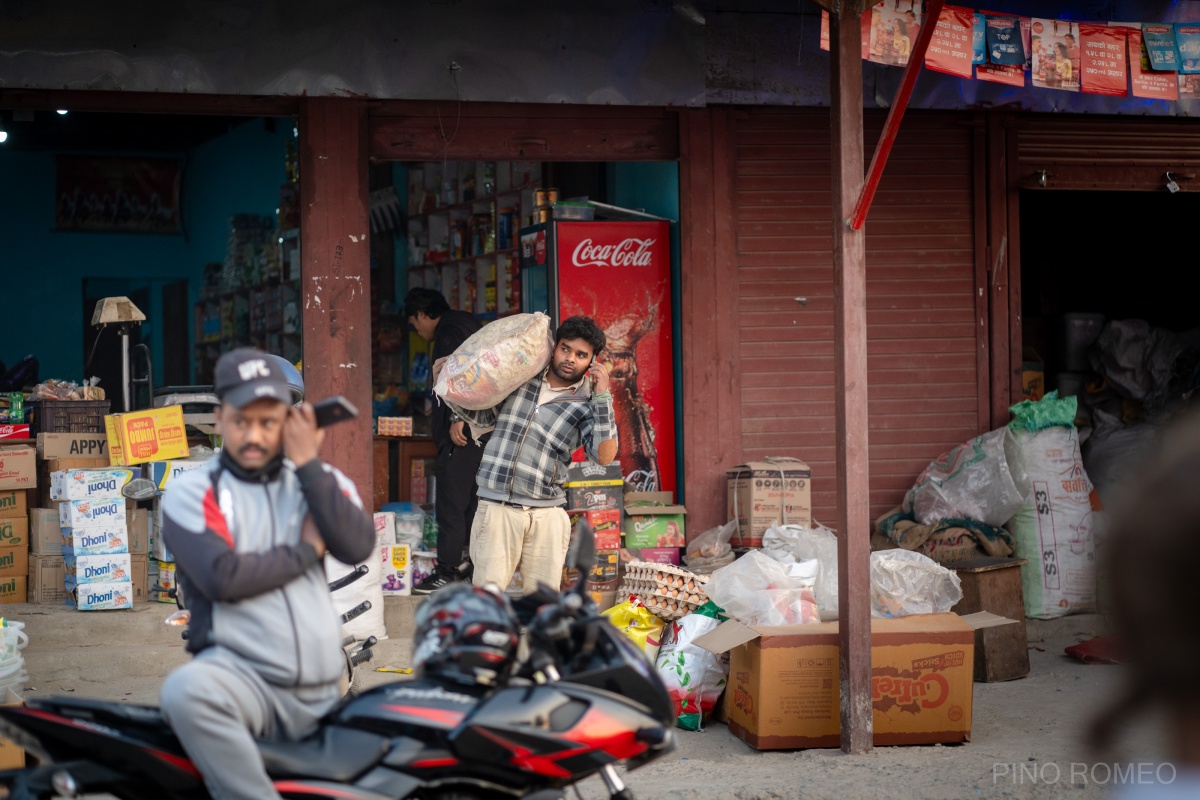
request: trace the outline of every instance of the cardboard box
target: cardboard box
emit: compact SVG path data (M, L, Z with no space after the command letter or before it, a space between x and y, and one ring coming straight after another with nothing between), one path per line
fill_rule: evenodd
M50 497L51 476L54 472L72 469L101 469L109 466L107 458L51 458L38 462L38 488L35 492L36 503L39 507L48 508L54 507L54 501Z
M761 547L763 533L773 524L785 522L800 525L811 525L811 471L805 463L796 459L782 459L771 462L753 462L735 467L727 471L727 511L731 519L736 515L739 524L729 543L735 547Z
M27 575L0 577L0 604L27 603Z
M588 461L570 462L565 485L581 485L587 483L608 483L614 481L623 482L624 478L620 461L613 461L606 465L601 465Z
M0 578L12 576L27 576L29 568L29 550L27 544L18 544L20 545L0 547Z
M176 405L106 416L105 421L110 463L115 466L128 466L150 462L187 458L189 451L181 406Z
M107 464L109 456L108 444L105 434L99 433L38 433L36 440L36 449L38 458L47 460L52 459L75 459L80 458L102 460Z
M133 470L126 468L110 467L99 469L70 469L57 471L50 473L50 499L54 501L122 498L121 490L135 475Z
M28 444L0 444L0 490L22 490L31 489L37 487L36 452L34 448Z
M20 490L15 489L0 491L0 519L9 518L27 517L27 498L28 490Z
M835 622L790 626L748 627L730 620L696 640L696 644L714 653L730 653L729 680L725 694L725 711L730 731L759 750L840 746L839 623ZM974 630L967 621L955 614L945 613L872 620L872 690L874 745L906 745L970 741L973 691Z
M53 604L62 605L65 601L65 558L60 555L44 555L32 554L29 558L28 591L28 602L39 604Z
M88 583L75 586L68 575L65 584L65 592L66 604L81 611L114 610L132 608L134 592L132 582Z
M120 554L79 555L64 553L65 571L67 581L76 585L95 583L115 583L132 582L132 566L131 557L128 553Z
M681 562L681 549L676 547L668 548L645 548L631 549L631 557L635 560L657 563L670 564L676 566L680 566Z
M152 533L151 526L152 515L149 509L141 508L136 508L127 512L128 553L135 555L149 555L150 542Z
M70 529L62 528L60 553L65 556L116 554L128 552L128 533L124 524L110 528Z
M621 546L621 514L619 510L601 509L584 511L579 510L568 512L571 527L573 531L580 520L586 518L593 531L594 546L597 551L619 550Z
M91 528L103 528L112 530L118 527L124 531L127 526L127 507L123 497L86 500L71 500L61 502L58 507L60 526L64 529L80 530Z
M384 595L410 595L412 588L412 561L409 546L392 544L380 548L382 570L380 575Z
M142 475L156 484L160 490L166 490L171 481L183 473L204 467L212 459L180 459L168 461L155 461L142 464Z
M139 603L149 602L151 597L148 566L150 558L146 555L131 555L131 572L133 591L133 603Z
M30 436L30 425L23 423L6 423L0 425L0 441L15 440L28 440Z
M620 513L624 506L624 483L619 481L607 481L603 482L570 485L566 486L568 509L575 510L614 510Z
M22 517L0 518L0 546L21 546L28 549L30 541L29 532L29 519Z
M57 510L36 508L30 510L30 531L29 542L31 553L36 555L53 556L61 556L61 552L64 541Z
M1021 576L1021 568L1028 561L1018 558L983 557L944 565L954 570L960 579L962 598L950 611L962 615L988 612L1012 620L1011 624L975 628L974 680L978 682L997 682L1021 678L1029 674L1030 668Z
M25 751L12 741L4 737L0 737L0 770L20 769L26 766ZM18 706L23 704L23 699L10 688L6 687L0 701L0 705L7 706Z
M686 544L685 507L673 504L672 492L646 492L642 493L630 493L626 496L625 519L623 526L626 548L656 548L681 547Z

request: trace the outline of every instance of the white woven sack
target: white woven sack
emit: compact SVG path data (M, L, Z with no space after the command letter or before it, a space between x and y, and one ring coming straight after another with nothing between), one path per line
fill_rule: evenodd
M450 404L469 410L484 410L497 406L514 391L541 372L549 361L553 346L548 315L538 312L501 318L488 324L465 340L445 361L433 391Z

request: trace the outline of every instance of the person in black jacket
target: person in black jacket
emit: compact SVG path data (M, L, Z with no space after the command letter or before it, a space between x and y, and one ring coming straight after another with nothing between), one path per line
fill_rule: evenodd
M443 403L435 403L432 419L432 435L438 450L436 473L436 517L438 528L438 554L436 572L413 588L415 594L427 594L449 583L468 578L464 568L464 552L469 543L469 531L477 509L476 478L484 447L472 439L467 425ZM471 335L482 327L470 313L451 309L443 295L431 289L413 288L405 297L405 313L414 330L434 346L433 361L449 356Z

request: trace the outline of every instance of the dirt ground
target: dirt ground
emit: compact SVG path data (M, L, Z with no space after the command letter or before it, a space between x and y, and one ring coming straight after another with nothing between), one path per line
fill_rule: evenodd
M629 785L639 797L677 800L808 798L1086 798L1107 796L1116 782L1127 777L1126 765L1114 772L1112 758L1102 759L1084 752L1079 739L1084 725L1110 698L1120 677L1120 667L1083 665L1063 655L1064 647L1103 632L1103 619L1092 615L1045 622L1029 621L1031 675L1008 683L975 684L972 742L955 746L881 747L864 756L848 756L835 749L759 753L729 733L725 725L714 724L702 732L678 731L678 749L664 759L627 775ZM69 693L136 703L155 703L162 677L186 657L175 631L161 626L161 608L141 612L156 627L143 643L100 641L82 645L63 627L90 615L54 615L30 624L31 642L25 653L31 676L27 696ZM1122 764L1138 764L1169 779L1172 768L1162 766L1163 742L1152 720L1133 725L1122 740ZM359 674L361 687L405 678L373 671L374 666L406 666L410 644L398 636L379 644L375 661ZM603 798L601 783L593 779L580 786L584 798Z

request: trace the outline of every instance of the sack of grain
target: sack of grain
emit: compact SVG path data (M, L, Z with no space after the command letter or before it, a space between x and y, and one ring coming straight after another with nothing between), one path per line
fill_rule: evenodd
M542 371L549 362L553 346L549 316L536 312L502 318L488 324L468 338L445 361L434 387L434 392L449 403L470 410L482 410L496 407L510 394Z

